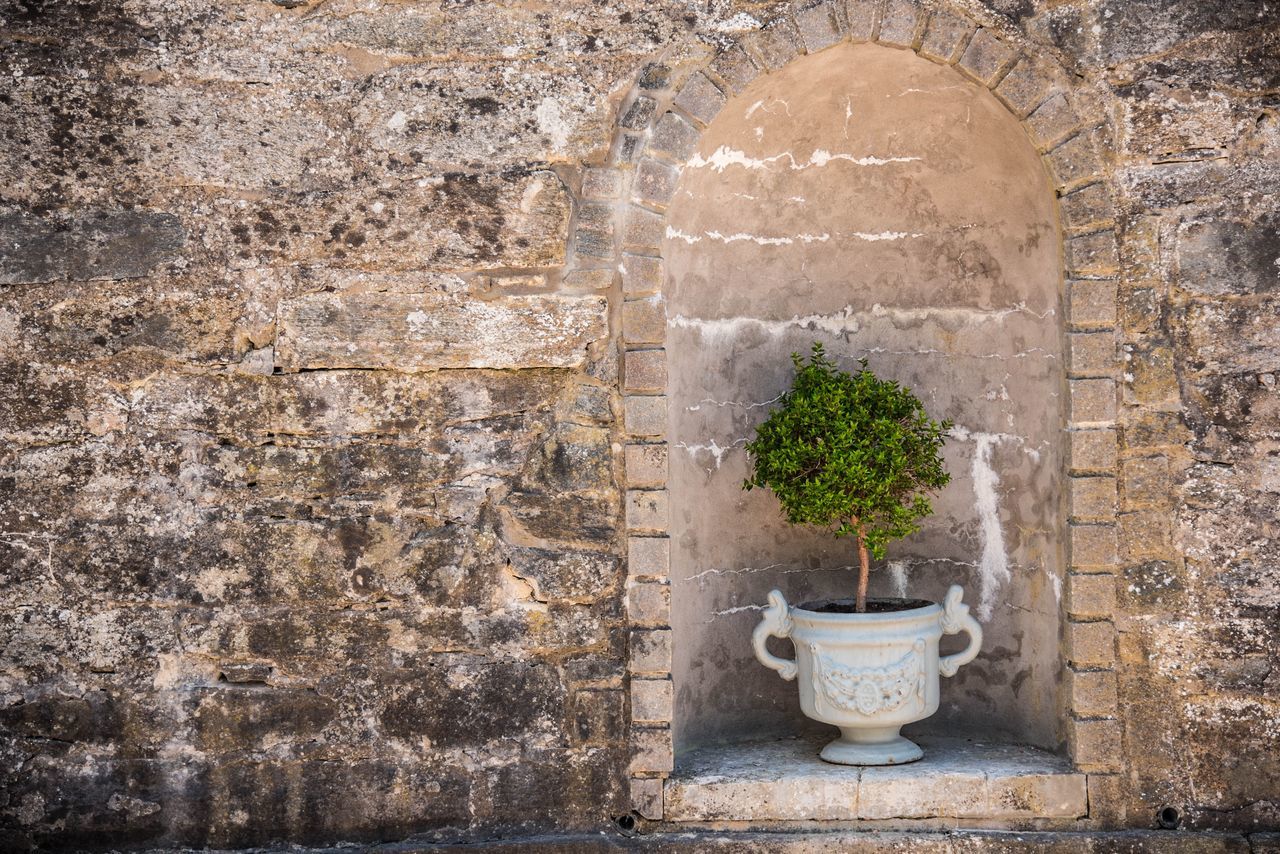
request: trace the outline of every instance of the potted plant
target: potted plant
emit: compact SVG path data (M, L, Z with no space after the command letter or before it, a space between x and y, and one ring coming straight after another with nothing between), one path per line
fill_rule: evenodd
M856 374L840 370L815 342L808 364L795 353L796 380L746 446L753 469L743 488L768 487L777 497L788 522L822 527L855 541L860 564L855 598L817 601L792 606L774 589L752 640L757 659L789 681L799 676L800 704L807 717L840 727L841 736L822 749L821 758L837 764L881 765L911 762L923 756L919 747L899 733L901 726L933 715L939 704L939 674L949 676L977 656L982 637L981 627L969 614L960 585L951 585L942 605L922 600L866 599L871 557L883 558L888 543L919 530L919 521L933 511L928 496L950 482L940 454L950 423L931 420L920 401L907 389L874 376L863 359ZM972 638L964 652L939 658L939 637L964 630ZM796 659L787 661L766 651L769 635L793 639Z

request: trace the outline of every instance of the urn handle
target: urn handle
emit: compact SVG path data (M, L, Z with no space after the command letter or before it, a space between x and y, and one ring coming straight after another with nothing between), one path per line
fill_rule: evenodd
M944 600L944 610L941 620L941 627L944 634L954 634L964 631L970 635L970 641L967 647L961 652L943 657L939 661L939 671L941 675L949 677L955 675L959 667L972 661L978 655L983 637L981 625L969 614L969 606L961 603L963 591L960 585L951 585Z
M766 650L766 641L769 636L784 638L789 637L792 629L792 623L789 606L781 592L775 589L768 594L769 605L764 609L761 622L753 631L752 642L757 659L768 668L776 670L783 679L789 681L797 676L797 662L775 656Z

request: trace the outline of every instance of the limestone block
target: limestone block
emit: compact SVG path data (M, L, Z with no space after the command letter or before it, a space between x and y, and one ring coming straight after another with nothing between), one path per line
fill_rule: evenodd
M636 578L650 577L665 578L669 575L669 566L670 544L668 538L649 536L641 537L633 536L628 538L628 572L631 577Z
M780 18L759 31L749 35L743 40L755 54L761 58L767 69L771 71L780 69L801 53L802 45L800 34L795 25L789 18Z
M674 99L673 105L704 124L709 124L714 119L726 102L726 95L705 75L699 72L691 76Z
M562 280L565 290L604 290L614 286L615 270L610 268L575 270L566 274Z
M1073 720L1068 724L1069 742L1072 755L1078 767L1086 771L1103 770L1115 770L1123 765L1123 748L1119 721L1113 720Z
M674 711L674 698L673 683L669 678L661 679L652 679L632 678L631 683L631 700L632 720L637 722L656 723L671 722Z
M1075 716L1083 718L1115 716L1117 707L1117 683L1115 671L1107 670L1078 671L1071 668L1066 668L1066 684L1070 709Z
M1046 151L1079 127L1081 122L1075 111L1065 95L1059 92L1038 106L1026 119L1026 125L1034 142L1042 151Z
M649 145L649 150L656 154L665 155L673 160L683 162L693 153L701 136L698 129L675 112L667 112L662 115L655 126Z
M1068 282L1069 324L1074 329L1099 329L1113 326L1116 321L1117 287L1114 280L1076 280Z
M632 204L627 210L623 239L625 248L647 250L655 253L661 245L664 236L665 220L661 215Z
M1097 145L1091 132L1086 131L1077 134L1052 150L1047 156L1051 170L1060 189L1082 182L1100 174L1102 170L1102 163Z
M738 94L762 72L759 66L741 46L735 44L721 51L710 64L710 70L728 86L731 93ZM708 123L710 119L705 119L700 115L690 111L692 115ZM677 106L687 109L677 98ZM714 111L718 112L719 106Z
M1097 379L1074 379L1069 381L1070 409L1070 419L1073 424L1079 425L1112 422L1116 416L1116 382L1111 379L1099 378Z
M0 256L0 284L17 284L104 279L126 279L143 277L160 264L176 260L185 242L185 234L180 220L172 214L152 211L86 210L62 221L19 212L0 213L0 244L5 250Z
M623 111L619 123L622 127L633 130L640 131L648 127L656 111L656 101L647 95L641 94L635 98L629 106Z
M626 730L624 691L612 689L587 689L574 691L570 709L570 725L574 744L608 744L616 741Z
M620 197L622 182L622 173L616 169L600 168L590 168L584 171L582 186L582 197L591 200L611 200Z
M1070 466L1073 474L1101 473L1112 474L1115 468L1117 456L1117 441L1115 431L1108 429L1070 430L1068 436L1070 444Z
M887 5L883 10L877 39L880 43L895 47L908 48L913 45L916 32L923 16L919 5L913 0L887 0Z
M1088 234L1069 236L1065 242L1065 255L1069 275L1081 277L1095 277L1113 275L1118 271L1119 265L1117 248L1114 231L1108 229Z
M1105 568L1115 566L1118 561L1118 550L1116 536L1116 529L1114 525L1074 524L1070 526L1070 539L1071 565L1072 569Z
M1070 479L1071 503L1070 516L1074 521L1114 521L1117 505L1116 478L1104 477L1074 477Z
M878 22L880 6L880 0L846 0L845 13L845 19L848 24L848 34L851 41L856 42L865 42L871 40Z
M1124 497L1125 508L1158 507L1167 506L1171 499L1171 482L1168 459L1164 456L1151 456L1126 459L1122 466Z
M1078 189L1061 198L1060 207L1066 227L1073 229L1079 229L1092 225L1108 223L1114 220L1115 212L1114 205L1108 185L1104 182L1098 182Z
M1280 298L1268 298L1242 303L1228 303L1214 299L1196 300L1185 308L1184 320L1188 359L1198 370L1206 372L1237 373L1246 372L1262 373L1275 370L1277 366L1276 328L1280 328Z
M627 588L627 609L629 622L634 626L662 628L669 625L670 617L670 585L656 581L633 582Z
M813 53L837 43L842 37L841 17L837 8L838 0L824 0L813 4L806 4L795 11L795 20L806 52Z
M1116 578L1109 574L1073 574L1067 576L1066 592L1067 612L1072 618L1091 619L1109 619L1116 615Z
M672 664L672 632L668 629L649 629L647 630L634 630L630 633L629 644L629 664L632 673L663 674L670 672Z
M621 265L624 292L628 297L655 294L661 290L663 278L663 265L662 258L639 255L623 254Z
M648 778L633 778L629 781L630 801L632 809L646 819L659 820L663 818L663 779L656 777Z
M665 490L633 490L627 490L626 507L626 522L629 530L635 532L645 531L654 532L665 532L669 522L669 496Z
M1054 89L1054 78L1043 65L1025 56L1020 58L1015 66L1002 79L993 91L1016 116L1024 117L1049 98Z
M678 175L672 167L654 160L646 158L638 165L633 185L633 195L636 200L656 206L666 206L675 190Z
M665 396L631 396L624 397L624 422L627 432L633 436L657 436L665 434L667 427L667 400Z
M670 729L633 729L631 741L631 759L629 770L631 774L669 774L674 767L674 756Z
M625 455L626 476L628 485L634 487L638 486L659 487L665 485L668 471L667 452L667 444L631 444L626 446Z
M958 63L959 67L980 82L989 85L1000 71L1014 58L1013 50L991 30L984 28L979 28L970 41Z
M1276 270L1269 268L1269 260L1280 256L1280 214L1270 213L1248 222L1217 218L1180 223L1177 233L1178 287L1195 295L1212 296L1265 293L1275 289Z
M1163 510L1145 510L1121 514L1118 518L1121 527L1123 555L1126 561L1134 563L1156 558L1166 559L1176 556L1172 544L1171 520L1169 512Z
M1076 668L1108 668L1113 666L1116 659L1115 644L1115 630L1112 622L1100 621L1101 622L1070 623L1067 629L1068 649L1067 653L1070 663Z
M586 346L607 334L607 302L602 296L512 295L484 301L461 295L432 293L410 294L346 291L308 294L281 302L276 363L286 371L314 368L394 368L400 370L432 370L448 367L495 368L580 366L586 361Z
M666 314L665 303L658 295L644 299L628 300L623 303L621 311L623 341L628 344L641 343L650 343L661 344L666 338Z
M630 350L625 353L624 366L624 392L657 392L665 389L667 382L667 367L665 351L660 349Z
M943 62L951 62L957 60L962 49L974 28L973 24L965 18L946 11L939 10L932 13L928 20L920 48L920 53L928 58Z
M1103 332L1075 333L1068 334L1069 362L1069 375L1073 377L1104 377L1114 373L1117 361L1117 347L1114 333L1110 331Z

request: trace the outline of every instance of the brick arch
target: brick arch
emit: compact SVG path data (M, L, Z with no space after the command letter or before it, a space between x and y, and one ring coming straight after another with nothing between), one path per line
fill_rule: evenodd
M845 42L869 42L913 52L988 88L1024 128L1053 182L1062 232L1067 381L1067 487L1072 498L1066 542L1067 575L1062 604L1067 750L1080 771L1115 771L1121 747L1114 705L1098 704L1097 693L1115 662L1114 604L1117 563L1114 501L1084 501L1115 467L1116 380L1120 367L1116 338L1116 245L1112 179L1103 159L1108 147L1105 103L1091 90L1085 89L1043 49L994 21L980 21L950 3L929 6L910 0L827 0L807 4L728 44L674 85L665 66L643 68L621 104L607 165L586 170L576 199L570 273L620 290L614 316L620 340L626 471L627 587L632 736L630 772L632 805L644 818L662 818L662 780L673 768L670 602L668 530L666 368L662 246L668 206L686 162L725 103L761 75L777 71L796 58Z

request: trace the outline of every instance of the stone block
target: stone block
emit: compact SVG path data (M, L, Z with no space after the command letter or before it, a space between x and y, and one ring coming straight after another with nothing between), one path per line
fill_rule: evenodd
M660 344L664 342L666 334L666 313L665 302L660 296L625 301L622 306L621 315L623 341L628 344L637 343L647 343Z
M658 155L664 155L676 161L682 162L688 159L696 149L701 133L695 126L676 113L668 112L662 115L655 126L649 145L649 150Z
M726 95L704 74L698 72L693 74L681 89L672 104L703 124L709 125L726 103Z
M929 17L920 47L920 55L946 64L957 60L974 28L973 24L967 19L946 11L936 10Z
M641 131L648 127L656 111L656 101L651 97L641 94L634 99L623 112L619 123L622 127L632 130Z
M668 723L672 720L674 711L674 699L673 684L670 679L644 679L632 678L631 683L631 700L632 720L637 722L652 723Z
M604 168L589 168L584 173L582 185L582 197L589 200L613 200L620 197L622 186L622 174L619 170Z
M1115 371L1118 359L1117 347L1114 332L1110 331L1072 333L1068 334L1069 361L1069 376L1077 378L1104 377L1112 375Z
M739 45L732 45L719 53L710 64L710 70L727 85L731 93L738 94L760 75L761 69L745 50ZM702 119L701 115L689 112L697 118ZM677 100L677 106L688 109ZM709 123L710 119L703 119L704 123ZM714 109L718 113L719 107Z
M1047 158L1058 189L1063 189L1094 178L1102 173L1102 163L1093 133L1085 131L1077 134L1050 151Z
M64 221L18 212L0 213L0 245L6 249L0 256L0 284L20 284L107 279L126 279L144 277L160 264L176 260L186 240L185 232L178 217L168 213L149 211L86 210Z
M879 12L882 0L847 0L845 8L845 19L847 23L849 39L854 42L865 42L871 40L878 25Z
M651 577L656 578L667 578L670 570L670 540L666 537L637 537L633 536L628 538L628 575L633 578Z
M1102 570L1114 567L1118 562L1117 532L1114 525L1098 524L1070 525L1070 565L1073 571Z
M1073 280L1068 283L1068 296L1069 326L1073 329L1081 330L1109 328L1115 326L1117 313L1117 286L1114 280Z
M1124 504L1125 509L1152 507L1166 508L1172 501L1172 488L1168 460L1166 456L1151 456L1126 459L1122 465Z
M996 78L998 74L1014 57L1014 52L1010 46L989 29L981 28L975 32L958 63L958 67L983 84L990 85Z
M625 464L627 485L633 487L660 487L665 485L668 474L668 449L665 443L658 444L630 444L625 447Z
M915 0L888 0L882 14L877 41L890 46L902 48L912 47L924 13Z
M1105 719L1103 720L1072 720L1068 726L1070 751L1077 766L1084 771L1107 770L1115 770L1123 765L1123 747L1119 721Z
M807 3L795 11L795 20L805 50L809 53L814 53L840 41L843 37L841 16L837 6L840 0L824 0L811 5Z
M644 818L657 821L663 819L663 779L659 777L650 777L646 778L633 778L629 780L630 802L632 810Z
M389 368L402 371L471 368L577 367L585 363L587 345L607 334L607 302L603 296L511 295L483 301L465 294L323 291L281 301L275 355L276 365L286 371L320 368Z
M1169 513L1164 510L1154 511L1145 510L1121 514L1118 518L1121 533L1123 556L1127 563L1139 563L1154 559L1169 559L1177 556L1172 544L1171 518Z
M1115 615L1116 607L1116 577L1109 574L1069 574L1067 578L1066 591L1067 612L1074 619L1109 619Z
M1116 416L1116 384L1113 379L1077 379L1069 380L1070 410L1070 419L1073 425L1108 423L1113 422Z
M633 489L626 492L626 522L629 532L665 532L669 523L669 497L666 490L637 490Z
M1116 660L1115 643L1116 636L1113 624L1107 621L1097 622L1077 622L1069 623L1067 628L1068 648L1067 654L1071 665L1079 669L1094 668L1108 668L1113 666Z
M1054 79L1045 67L1034 60L1024 56L1020 58L1016 64L994 89L995 94L1016 116L1025 117L1051 96L1054 90Z
M1071 510L1070 514L1071 520L1087 522L1114 522L1117 506L1116 478L1103 476L1101 477L1070 477Z
M674 768L674 758L671 731L667 729L640 729L636 728L632 730L631 745L631 759L629 770L630 774L669 774Z
M574 691L570 709L570 730L574 745L604 745L616 742L625 735L627 724L623 691L612 689L588 689Z
M1094 233L1070 236L1065 240L1065 252L1066 264L1069 275L1084 277L1088 276L1095 277L1113 275L1119 270L1119 262L1115 234L1110 228Z
M1198 372L1211 373L1251 373L1260 374L1274 372L1280 362L1277 358L1276 330L1280 328L1280 298L1267 296L1246 301L1229 301L1213 298L1197 299L1182 308L1182 339L1185 343L1184 363Z
M627 249L657 252L661 246L665 229L665 218L661 215L632 204L627 210L623 238L623 245Z
M659 392L666 388L667 380L667 363L665 350L658 349L630 350L625 353L624 362L624 391L628 393L637 392Z
M657 206L665 207L674 193L679 176L671 166L647 157L638 164L633 186L633 197L638 201Z
M1038 106L1025 120L1025 124L1033 141L1041 151L1047 151L1079 127L1081 122L1070 102L1064 94L1059 92Z
M1274 291L1276 287L1276 271L1273 261L1280 256L1280 213L1273 212L1249 221L1238 221L1218 218L1180 223L1176 237L1177 287L1199 296L1247 295Z
M627 602L628 620L633 627L667 628L670 622L670 585L655 581L641 581L629 584L627 591Z
M1066 668L1066 686L1070 710L1075 717L1086 718L1111 717L1115 715L1117 708L1117 682L1115 670L1078 671L1071 668Z
M575 270L565 274L562 282L566 290L605 290L613 287L616 271L611 268L597 268L593 269Z
M1115 210L1109 187L1105 182L1098 182L1078 189L1061 198L1060 205L1064 223L1069 229L1077 230L1092 226L1110 223L1114 220Z
M628 297L634 296L655 294L661 291L663 282L663 266L662 259L658 257L638 255L623 253L621 264L623 291Z
M769 71L781 69L801 53L802 44L799 32L794 23L788 17L776 20L761 30L746 37L744 41L763 62Z
M663 674L670 672L672 665L672 632L668 629L649 629L645 630L633 630L629 637L629 665L632 673Z
M667 432L667 398L663 396L632 396L623 397L624 423L627 433L633 436L660 436Z

